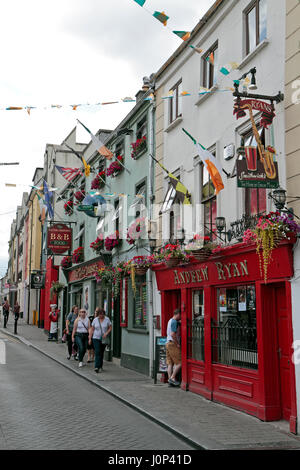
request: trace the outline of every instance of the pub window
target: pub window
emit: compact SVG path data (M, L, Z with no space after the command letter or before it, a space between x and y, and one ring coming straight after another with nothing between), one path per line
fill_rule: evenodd
M145 116L138 122L137 127L136 135L137 139L142 139L143 137L147 137L147 116Z
M202 58L202 81L201 85L205 88L211 89L217 82L218 62L218 43L217 43L210 48Z
M123 156L124 159L124 141L120 141L116 146L115 149L115 157L122 156Z
M245 13L245 19L246 41L246 56L253 51L259 43L261 43L267 36L267 0L254 0L247 9Z
M144 182L136 186L135 197L135 198L130 208L135 210L135 218L141 217L145 217L146 215L146 183L144 180Z
M204 293L203 289L192 291L192 318L188 320L188 359L200 361L204 361Z
M120 214L122 210L121 201L121 199L119 199L114 202L114 207L115 211L112 219L114 223L114 230L119 232L120 234Z
M172 93L172 98L169 99L169 124L176 120L176 119L182 115L182 113L181 98L180 98L182 91L182 80L180 80L170 89L170 93Z
M265 188L245 188L245 212L247 216L257 215L266 212L267 198L267 193ZM254 136L252 131L244 136L244 143L245 147L257 147L257 142ZM265 128L261 127L258 130L259 137L263 146L265 147ZM259 154L257 154L257 159L259 159Z
M85 235L85 228L84 224L82 224L80 225L79 234L80 234L78 238L79 240L79 245L80 247L84 247Z
M255 285L246 285L233 287L217 289L217 318L212 327L212 359L214 363L219 363L228 365L253 369L258 369L257 348L256 309L256 296Z
M147 320L147 294L146 275L137 277L135 282L136 286L136 292L133 304L133 328L146 328Z
M202 181L201 192L201 201L203 205L203 213L204 235L212 240L216 239L215 238L215 232L216 228L215 223L217 212L217 204L215 188L213 184L210 176L205 166L201 164Z

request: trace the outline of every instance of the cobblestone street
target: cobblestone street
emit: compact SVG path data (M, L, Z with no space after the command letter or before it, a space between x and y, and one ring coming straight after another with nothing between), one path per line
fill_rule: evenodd
M0 449L20 450L25 449L86 449L97 450L101 449L134 450L146 449L151 450L183 450L190 449L188 445L154 423L127 407L96 387L32 349L27 347L15 339L0 333L0 339L5 341L7 365L0 365L1 380L0 385Z

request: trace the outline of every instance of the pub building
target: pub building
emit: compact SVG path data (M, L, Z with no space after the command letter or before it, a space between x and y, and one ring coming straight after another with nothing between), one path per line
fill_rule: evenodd
M222 248L216 252L204 263L195 260L171 269L162 264L153 266L156 276L158 289L161 294L162 336L166 335L167 322L172 316L175 308L181 307L182 388L201 395L210 400L222 403L245 412L265 421L287 420L290 424L290 431L296 433L296 408L295 367L292 360L292 345L293 341L292 324L291 291L290 280L293 275L293 240L286 239L272 252L272 259L268 268L268 277L265 283L255 245L240 243Z

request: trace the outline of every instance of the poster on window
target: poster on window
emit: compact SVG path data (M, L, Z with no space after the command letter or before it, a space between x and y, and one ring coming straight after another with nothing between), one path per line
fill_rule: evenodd
M248 286L247 289L247 310L255 310L256 308L256 303L255 290L255 286Z
M86 286L84 289L83 303L83 307L86 311L87 312L87 316L89 316L90 303L89 286Z
M227 310L227 304L226 293L226 289L220 289L219 300L220 313L221 312L226 312Z
M241 311L245 311L247 310L246 297L246 287L240 287L238 290L238 309L241 313Z

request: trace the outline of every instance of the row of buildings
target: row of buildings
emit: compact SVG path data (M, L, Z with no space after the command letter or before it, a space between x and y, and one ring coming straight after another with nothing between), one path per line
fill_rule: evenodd
M113 154L113 161L95 151L92 140L88 145L76 143L76 127L60 145L46 145L43 168L37 168L33 178L34 186L40 187L44 180L55 189L53 203L54 217L44 216L36 189L24 194L11 227L8 273L2 281L2 295L9 294L11 305L18 298L25 321L49 330L49 304L55 300L61 309L60 328L62 332L67 314L73 305L85 306L91 315L96 306L104 307L113 323L110 355L124 366L152 376L160 366L158 356L160 337L166 335L166 325L175 308L181 308L182 368L182 388L244 411L267 421L283 419L289 421L291 432L297 433L297 424L300 411L300 371L292 347L300 336L299 242L296 236L283 240L273 251L267 279L263 275L255 244L241 243L244 231L258 222L257 216L279 209L294 214L294 220L299 222L300 212L299 182L300 70L299 35L300 6L298 0L217 0L195 27L191 34L157 72L144 79L143 88L136 94L136 105L114 130L100 129L96 135ZM205 262L190 258L188 263L171 268L159 263L142 275L121 277L117 294L113 296L110 283L96 281L95 272L134 258L158 253L167 244L179 244L183 249L196 234L209 239L220 246ZM65 225L62 229L72 229L72 250L80 254L72 266L61 267L62 257L49 249L48 234L55 224ZM224 189L218 192L196 147L183 128L215 156L221 168ZM77 168L80 155L92 169L90 175L80 174L70 182L61 175L56 166ZM94 251L90 245L97 239L116 233L120 233L120 239L111 250ZM128 244L128 226L148 219L147 236ZM246 165L245 147L265 157L256 172ZM254 178L271 181L268 187L244 183L246 171ZM80 193L98 200L99 206L82 208ZM41 274L45 281L42 288L32 288L32 276L39 281ZM234 104L247 104L239 116L234 113ZM184 186L181 192L174 189L174 175ZM61 284L56 296L51 289L54 281ZM277 149L275 159L265 152L267 148ZM190 203L182 203L185 196Z

